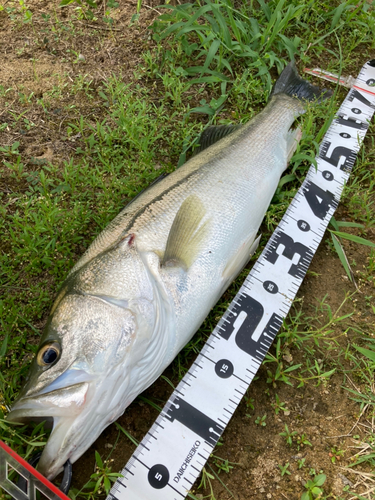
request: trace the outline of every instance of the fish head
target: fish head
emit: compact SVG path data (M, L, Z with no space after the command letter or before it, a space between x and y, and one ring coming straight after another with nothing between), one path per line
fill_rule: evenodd
M140 294L140 290L147 288L145 283L139 284L139 280L146 280L147 276L141 272L141 262L130 264L126 259L118 263L120 275L127 270L134 282L134 275L138 273L138 286L129 285L128 298L113 296L116 286L112 267L113 258L107 258L101 263L107 265L104 274L111 276L111 284L105 285L103 277L101 283L88 281L88 276L92 274L90 270L84 269L85 277L74 277L74 284L70 278L67 286L63 286L50 315L24 386L8 417L8 421L21 422L46 420L53 424L52 432L43 451L38 468L47 478L52 479L61 471L64 463L69 459L72 463L80 457L105 428L119 416L135 397L129 386L132 370L146 349L153 330L153 306L150 294Z

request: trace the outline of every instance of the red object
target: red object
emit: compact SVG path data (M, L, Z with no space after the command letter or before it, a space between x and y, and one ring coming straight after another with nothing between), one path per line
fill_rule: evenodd
M35 489L37 489L51 500L61 499L62 500L71 500L59 488L52 483L8 446L4 442L0 440L0 486L17 500L35 499ZM8 465L26 479L28 483L27 493L25 493L12 482L8 477Z
M375 95L375 92L372 92L368 90L358 86L354 85L353 84L353 88L355 88L359 90L363 91L370 94Z

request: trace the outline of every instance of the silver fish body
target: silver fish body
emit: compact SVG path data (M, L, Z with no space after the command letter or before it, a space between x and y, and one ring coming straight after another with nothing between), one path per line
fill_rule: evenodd
M96 239L74 267L61 287L44 331L38 353L34 360L26 384L7 419L14 421L53 418L53 430L42 455L38 469L50 479L56 476L67 459L74 463L108 425L119 417L138 394L154 382L196 331L220 296L241 270L255 250L257 232L290 156L295 149L298 132L289 130L295 118L305 110L301 101L277 90L263 111L248 123L198 154L163 180L150 187L123 210ZM280 77L281 83L298 78L299 85L313 87L297 77L293 66L289 65L287 78ZM315 89L310 98L318 96L319 92Z

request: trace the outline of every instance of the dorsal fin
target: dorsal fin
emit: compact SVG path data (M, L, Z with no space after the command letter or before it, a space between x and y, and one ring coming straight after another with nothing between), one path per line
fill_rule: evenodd
M169 267L182 267L187 270L196 259L201 249L208 230L208 220L202 222L206 213L205 207L197 195L190 195L185 199L177 213L172 225L167 241L165 253L162 262L162 266Z
M201 136L198 139L196 143L200 145L193 151L193 156L194 156L228 135L238 130L243 125L240 124L236 125L226 125L210 126L202 132Z

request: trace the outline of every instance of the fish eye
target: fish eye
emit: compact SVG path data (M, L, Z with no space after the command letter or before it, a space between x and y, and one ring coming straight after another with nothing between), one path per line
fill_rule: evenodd
M53 364L59 357L61 351L59 342L53 342L44 345L41 347L37 355L37 363L41 366L49 366Z

